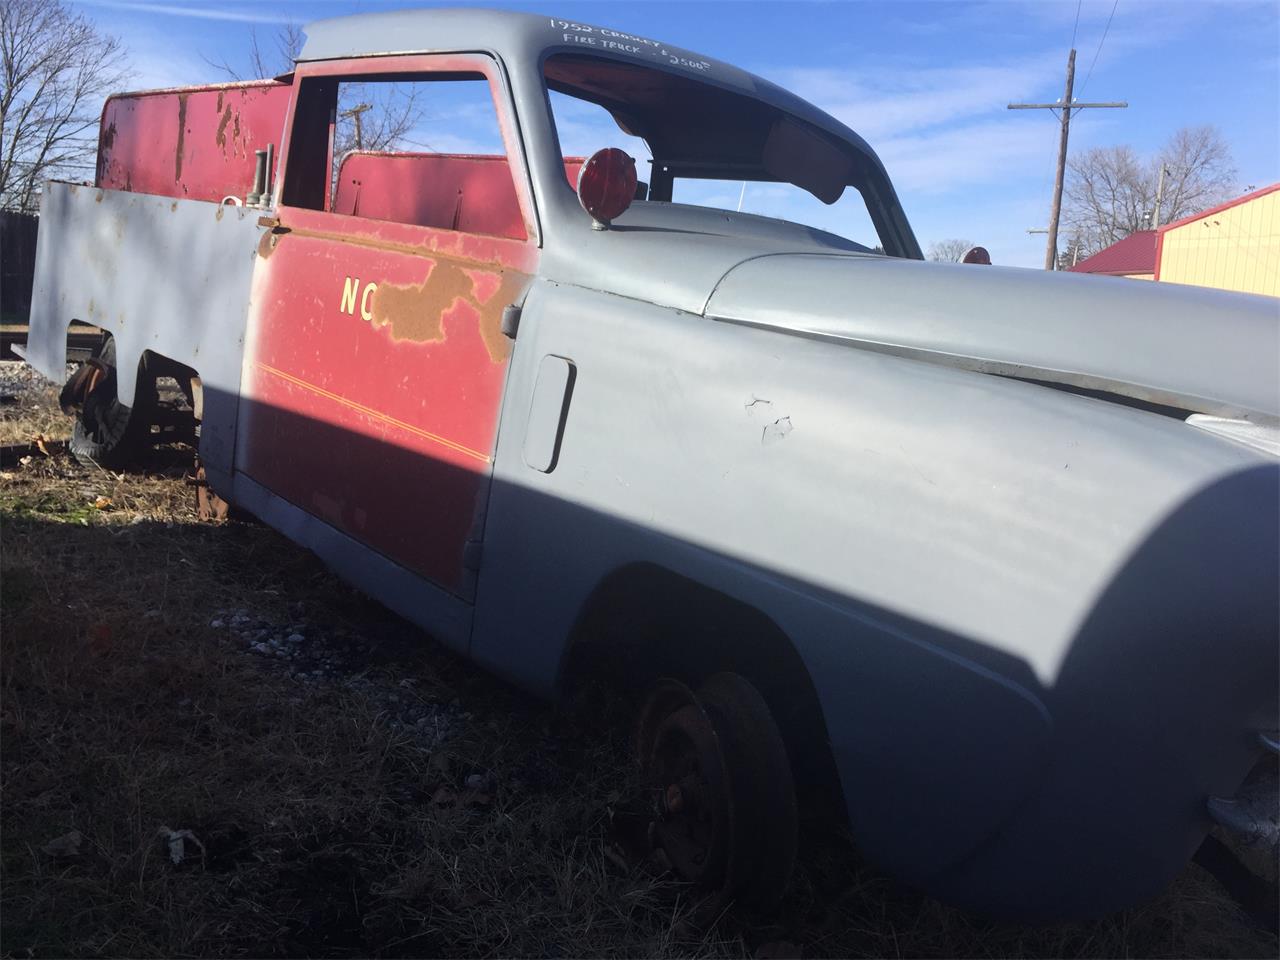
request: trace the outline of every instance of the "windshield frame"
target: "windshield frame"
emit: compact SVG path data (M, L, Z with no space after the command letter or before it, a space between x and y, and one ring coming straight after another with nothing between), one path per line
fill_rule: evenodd
M674 62L670 67L649 56L642 58L593 49L587 51L557 44L544 48L538 60L538 76L554 146L562 162L563 149L550 96L552 92L598 106L619 123L620 132L631 132L617 117L618 108L631 108L631 122L654 120L653 110L642 118L635 112L636 104L623 98L607 98L549 75L548 66L552 60L560 64L599 64L606 74L613 68L619 74L650 71L657 82L703 92L709 103L732 104L756 123L770 122L769 140L784 126L793 147L797 136L825 153L831 164L846 163L848 169L834 173L843 180L841 189L855 188L861 196L886 255L912 259L924 259L883 165L862 138L819 109L779 87L731 67L727 83L711 72L697 72ZM766 169L766 145L757 164L725 162L671 155L670 144L656 144L640 130L631 134L644 140L653 156L648 195L651 201L671 201L674 178L730 180L794 185L831 204L840 194L832 194L830 177L826 183L802 183L803 175L786 178L778 168ZM670 135L675 124L664 125L661 132ZM562 189L572 190L567 181L561 180ZM754 81L749 87L742 78ZM786 156L775 149L775 156Z

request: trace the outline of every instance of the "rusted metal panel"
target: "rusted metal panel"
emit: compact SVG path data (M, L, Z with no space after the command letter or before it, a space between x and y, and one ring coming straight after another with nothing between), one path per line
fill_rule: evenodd
M278 231L260 255L259 311L252 328L242 392L249 398L237 467L268 488L394 560L461 595L471 590L463 561L466 542L476 536L488 484L510 343L500 329L503 308L521 298L533 266L533 248L521 242L283 207Z
M292 90L291 84L273 80L110 96L104 107L101 123L96 183L101 188L217 202L228 196L243 198L252 189L256 150L280 143Z
M494 167L506 175L516 218L504 224L524 240L470 233L444 227L392 222L280 205L277 225L262 236L242 391L246 401L236 466L262 485L373 549L464 598L474 594L474 573L466 563L467 542L481 537L510 342L501 332L502 310L521 298L538 261L537 232L519 140L497 66L487 56L461 55L444 57L390 57L379 61L379 74L478 74L488 79L509 161ZM301 67L297 76L352 77L370 69L367 61L349 61ZM409 188L402 176L380 186L374 177L365 184L389 202L392 190ZM284 181L294 158L286 142ZM436 183L448 202L451 185Z

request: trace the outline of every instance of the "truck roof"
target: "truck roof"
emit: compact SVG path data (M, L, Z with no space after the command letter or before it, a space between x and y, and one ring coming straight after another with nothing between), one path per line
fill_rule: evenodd
M305 26L306 39L297 62L404 54L479 51L492 52L514 69L540 71L543 58L558 51L615 58L697 77L701 80L758 99L825 130L863 151L883 174L884 169L876 154L858 134L819 108L771 82L725 62L652 39L604 27L537 14L474 8L445 8L362 14L316 21Z

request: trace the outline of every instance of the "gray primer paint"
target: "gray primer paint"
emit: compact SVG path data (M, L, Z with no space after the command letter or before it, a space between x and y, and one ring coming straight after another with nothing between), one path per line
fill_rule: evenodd
M260 229L256 222L262 211L48 181L43 192L28 346L28 362L57 383L62 380L66 354L66 330L73 319L103 327L115 337L118 362L117 387L121 403L132 404L139 356L148 349L199 370L206 392L201 452L205 466L219 484L230 483L245 328Z
M1034 379L1059 380L1186 409L1232 417L1280 418L1280 326L1275 298L1158 284L1130 284L1064 273L1043 274L1001 267L979 270L960 264L920 264L876 258L777 255L758 258L734 268L719 283L705 310L709 315L939 362L958 364Z

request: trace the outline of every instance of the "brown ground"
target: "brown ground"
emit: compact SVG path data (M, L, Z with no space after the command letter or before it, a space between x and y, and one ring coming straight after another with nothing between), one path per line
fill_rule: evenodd
M198 523L191 489L180 481L190 453L163 452L148 474L115 475L39 454L0 473L0 745L2 749L0 951L6 956L861 956L1276 957L1277 936L1250 923L1211 877L1194 865L1151 903L1093 923L1031 928L996 925L903 891L858 861L843 837L831 827L808 836L793 890L772 922L728 913L708 929L689 921L697 898L637 845L641 804L625 753L627 722L601 692L572 708L535 703L469 666L333 578L315 559L257 523ZM66 432L46 386L0 408L3 443ZM184 839L182 863L170 860L170 834L184 829L200 842Z

